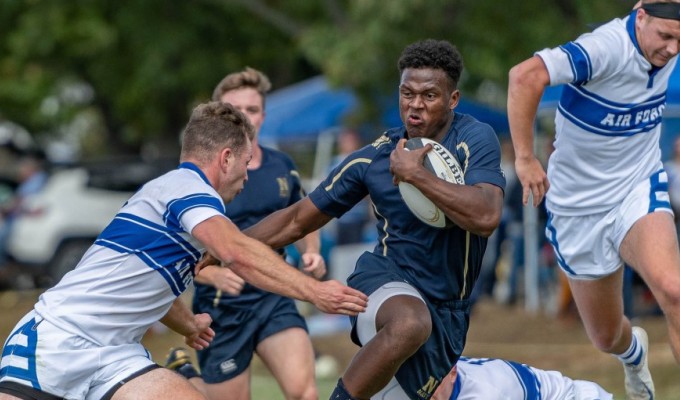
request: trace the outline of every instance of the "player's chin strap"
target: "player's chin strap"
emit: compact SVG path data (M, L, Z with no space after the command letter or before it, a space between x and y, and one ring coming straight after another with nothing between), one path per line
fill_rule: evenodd
M643 4L642 7L648 15L659 18L666 19L680 20L680 3L670 2L668 3L655 3Z

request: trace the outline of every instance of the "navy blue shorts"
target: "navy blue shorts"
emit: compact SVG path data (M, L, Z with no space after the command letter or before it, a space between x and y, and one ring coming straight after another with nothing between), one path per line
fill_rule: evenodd
M430 312L432 321L432 332L426 343L412 356L405 361L399 369L395 376L400 385L411 399L429 399L441 381L456 363L463 351L469 326L469 320L471 305L469 300L455 300L443 302L435 302L422 296ZM416 282L410 282L399 274L399 268L387 258L366 252L359 258L355 271L348 279L348 285L369 295L383 285L389 282L405 282L418 289ZM352 339L356 344L360 345L355 333L356 317L352 317Z
M270 294L259 300L250 308L233 307L222 305L215 307L194 308L195 313L206 312L210 314L213 320L211 327L215 330L215 337L212 343L205 349L197 352L201 374L205 382L211 384L224 382L237 376L247 369L250 364L257 345L269 336L290 328L298 327L307 330L306 322L297 310L294 300L276 295Z

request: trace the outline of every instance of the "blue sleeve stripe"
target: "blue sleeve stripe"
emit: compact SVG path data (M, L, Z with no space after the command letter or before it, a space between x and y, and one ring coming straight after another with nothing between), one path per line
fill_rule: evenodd
M584 58L587 66L587 70L586 81L588 81L592 80L592 79L593 72L592 61L588 53L584 47L580 44L575 42L573 42L576 47L580 50L580 52Z
M573 82L571 83L582 84L589 81L592 77L592 66L590 57L584 48L580 45L574 42L570 42L559 47L560 49L565 52L568 57L574 78Z
M515 373L518 380L524 389L525 391L525 400L541 400L540 383L534 373L526 366L522 364L510 361L505 361Z
M121 253L137 255L147 265L162 275L177 296L181 294L190 282L193 268L200 257L200 252L178 234L167 229L160 229L158 225L134 218L118 215L112 222L101 234L95 243Z
M196 207L209 207L219 211L220 213L224 214L225 210L221 200L207 193L201 193L197 194L194 194L181 198L173 200L168 203L167 209L163 216L164 222L170 227L177 229L181 226L179 222L184 212Z
M558 107L559 112L568 120L582 129L595 134L607 136L628 136L651 131L661 123L666 100L665 93L660 96L655 96L637 104L623 104L611 102L594 95L583 88L572 85L565 85Z
M576 80L577 74L572 57L572 56L567 50L564 46L560 46L560 48L567 56L569 60L569 64L572 72L572 76L574 77L574 81Z

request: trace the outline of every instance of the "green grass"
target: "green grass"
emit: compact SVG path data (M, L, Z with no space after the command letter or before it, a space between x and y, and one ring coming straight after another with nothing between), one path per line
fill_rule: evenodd
M281 400L285 400L285 399L275 379L271 375L265 374L253 374L251 385L251 398L254 399ZM317 381L319 395L319 399L328 399L336 384L337 380L335 379L321 379Z

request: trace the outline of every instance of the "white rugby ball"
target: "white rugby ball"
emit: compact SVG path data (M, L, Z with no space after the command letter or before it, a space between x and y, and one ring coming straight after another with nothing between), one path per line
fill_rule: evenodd
M413 138L408 140L405 146L406 150L414 150L424 147L428 144L432 144L432 149L427 154L422 164L425 168L436 176L449 182L457 184L464 184L464 173L457 159L441 144L433 140L425 138ZM405 203L414 215L423 222L431 226L439 228L445 228L455 225L446 216L443 211L436 206L432 201L425 196L414 186L405 182L399 182L398 188Z

